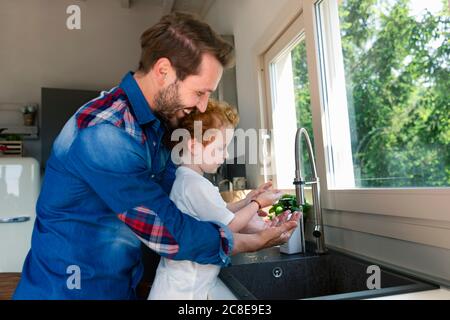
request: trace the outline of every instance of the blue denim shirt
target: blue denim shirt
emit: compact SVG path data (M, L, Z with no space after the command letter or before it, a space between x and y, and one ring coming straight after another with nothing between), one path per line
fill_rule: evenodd
M175 177L175 166L171 160L169 150L161 143L165 127L152 112L132 74L128 72L119 86L82 106L66 124L54 143L51 156L48 162L42 188L37 205L37 216L33 232L31 248L24 263L21 280L14 295L14 299L134 299L136 287L142 275L143 270L140 247L141 241L162 256L177 260L189 260L205 264L228 265L233 244L232 234L226 226L216 223L198 221L179 211L168 197Z

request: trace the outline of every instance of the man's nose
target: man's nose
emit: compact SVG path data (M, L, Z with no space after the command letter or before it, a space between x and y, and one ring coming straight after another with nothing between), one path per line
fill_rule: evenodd
M197 109L202 113L204 113L206 111L209 99L209 94L201 97L197 105Z

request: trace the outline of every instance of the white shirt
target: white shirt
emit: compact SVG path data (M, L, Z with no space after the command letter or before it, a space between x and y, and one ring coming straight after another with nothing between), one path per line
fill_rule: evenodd
M215 284L221 267L214 265L202 265L188 260L178 261L172 260L162 257L156 272L156 276L149 295L149 299L154 300L204 300L208 298L208 292ZM170 198L182 212L186 213L199 220L206 221L215 221L223 224L228 225L234 217L234 213L227 209L225 201L222 198L217 187L201 175L193 170L184 166L180 166L176 172L176 178L171 191Z

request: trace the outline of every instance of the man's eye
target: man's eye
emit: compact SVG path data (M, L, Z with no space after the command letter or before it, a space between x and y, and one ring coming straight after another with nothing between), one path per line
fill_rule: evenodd
M195 93L198 95L196 96L200 97L204 95L204 92L201 92L199 91Z

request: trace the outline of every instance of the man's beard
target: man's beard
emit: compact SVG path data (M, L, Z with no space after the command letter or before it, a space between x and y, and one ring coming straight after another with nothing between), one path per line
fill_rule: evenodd
M175 83L171 84L166 88L161 90L156 94L154 102L154 111L159 118L170 128L174 129L178 124L178 120L176 116L176 112L184 109L189 108L183 105L179 96L179 85L177 80Z

